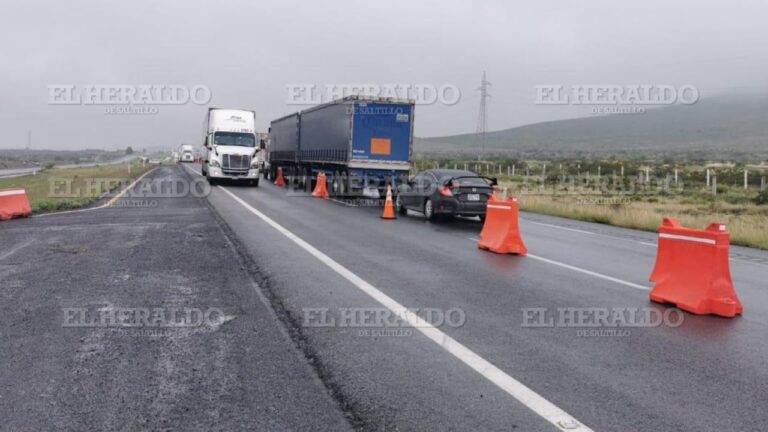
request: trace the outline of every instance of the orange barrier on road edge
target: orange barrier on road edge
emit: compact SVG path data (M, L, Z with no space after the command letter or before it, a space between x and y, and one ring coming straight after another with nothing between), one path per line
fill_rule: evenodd
M316 185L314 191L312 192L312 196L317 198L328 199L329 195L327 188L327 183L326 176L324 172L318 173Z
M278 167L277 170L277 174L276 179L274 184L279 187L284 187L286 184L283 176L283 172L282 167Z
M383 213L381 216L382 219L396 219L393 202L391 186L387 184L387 190Z
M743 307L736 295L730 274L729 259L730 236L724 224L714 222L705 230L697 230L681 226L677 220L672 218L665 218L659 230L657 260L649 280L657 283L650 294L650 299L655 302L673 304L683 310L696 314L713 314L725 317L732 317L743 312Z
M0 220L9 220L14 218L30 216L32 213L30 204L27 197L25 189L7 189L3 190L0 190Z
M521 237L519 229L519 204L516 198L510 198L505 201L500 201L494 193L487 202L486 218L481 233L478 248L501 254L519 254L523 255L527 254L527 249Z

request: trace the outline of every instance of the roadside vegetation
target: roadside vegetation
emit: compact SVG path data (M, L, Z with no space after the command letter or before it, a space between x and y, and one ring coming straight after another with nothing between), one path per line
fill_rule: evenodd
M34 175L0 179L0 189L15 188L25 188L34 214L80 208L94 203L105 194L119 187L153 168L150 164L131 163L78 168L52 168L44 170Z
M0 150L0 169L9 169L31 167L50 168L56 165L70 165L102 163L117 159L133 153L133 149L129 147L124 150L116 150L110 151L93 149L89 150L44 150L22 149L6 149Z
M499 187L518 197L523 210L531 212L656 232L664 217L674 217L687 226L702 229L714 222L726 222L733 244L768 249L768 165L763 163L643 161L516 160L422 160L414 161L414 172L429 168L465 168L499 180ZM744 174L747 170L747 189L744 188Z

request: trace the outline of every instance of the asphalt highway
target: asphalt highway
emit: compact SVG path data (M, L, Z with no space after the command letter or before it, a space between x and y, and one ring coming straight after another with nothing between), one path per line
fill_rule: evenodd
M89 430L137 431L142 430L351 430L349 421L291 338L245 266L245 260L234 247L205 198L192 196L146 196L184 177L178 167L161 167L147 175L133 191L146 190L145 196L127 195L115 201L112 207L12 220L0 224L0 431ZM100 314L111 311L133 311L148 310L162 318L145 323L131 319L119 323ZM79 310L89 313L84 320Z
M312 198L264 183L258 188L227 184L213 189L208 199L250 257L269 296L307 356L313 359L326 387L365 430L668 430L764 430L768 417L764 410L768 397L768 338L768 253L734 246L731 263L734 283L745 308L744 316L731 319L678 313L648 300L649 278L656 257L655 234L531 214L521 214L522 231L530 256L501 256L476 249L480 221L462 220L429 223L416 213L391 221L380 220L380 208ZM351 308L380 309L391 300L408 308L463 311L465 322L439 325L438 341L427 332L379 333L347 325L314 325L311 319L318 309L338 318ZM557 320L560 308L668 312L670 319L658 326L598 329L566 325L543 326L531 321L531 308ZM457 350L439 341L443 334L463 347ZM197 166L183 166L194 179ZM552 418L565 414L559 427ZM545 406L561 411L549 416ZM487 364L499 369L487 374ZM519 383L527 391L515 392Z
M733 319L691 315L647 300L656 247L656 234L525 213L521 215L521 228L529 256L499 255L477 249L481 222L469 219L429 222L417 213L382 221L381 208L358 201L321 200L262 181L259 188L230 183L180 194L161 185L205 185L196 164L157 167L122 197L109 198L90 209L0 222L0 430L298 430L431 431L765 431L768 399L768 253L733 246L730 269L745 315ZM621 327L611 317L637 314ZM651 326L643 317L665 317Z

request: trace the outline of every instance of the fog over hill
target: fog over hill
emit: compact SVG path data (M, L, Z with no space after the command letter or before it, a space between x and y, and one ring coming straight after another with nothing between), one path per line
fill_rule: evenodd
M486 133L486 155L513 157L597 157L716 159L726 158L747 159L768 159L768 96L732 96L703 98L693 105L678 105L649 109L644 114L618 114L539 123ZM459 135L416 139L415 151L422 154L459 155L477 155L480 149L480 140L476 134Z

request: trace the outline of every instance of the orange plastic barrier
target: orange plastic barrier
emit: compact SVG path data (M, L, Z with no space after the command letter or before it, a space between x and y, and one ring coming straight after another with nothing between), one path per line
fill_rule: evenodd
M383 213L381 216L382 219L396 219L393 201L392 196L391 186L389 184L387 187L387 191L385 203Z
M527 250L520 234L519 227L519 204L516 198L509 198L505 201L500 201L494 193L487 202L486 219L479 237L478 248L501 254L519 254L523 255L527 254Z
M3 190L0 190L0 220L8 220L14 218L30 216L32 213L30 204L27 197L25 189L7 189Z
M705 231L682 227L677 220L672 218L665 218L659 230L657 260L649 280L656 283L650 294L650 299L655 302L673 304L683 310L696 314L713 314L725 317L732 317L743 312L743 307L736 295L730 274L729 259L730 236L724 224L714 222Z
M317 177L317 182L314 190L311 195L318 198L327 199L329 198L329 193L327 189L327 183L326 176L324 172L320 172Z
M493 199L498 200L496 201L501 201L501 195L497 187L493 187L492 190L492 195Z
M283 176L283 172L282 167L278 167L277 170L277 176L274 184L279 187L284 187L286 184Z

